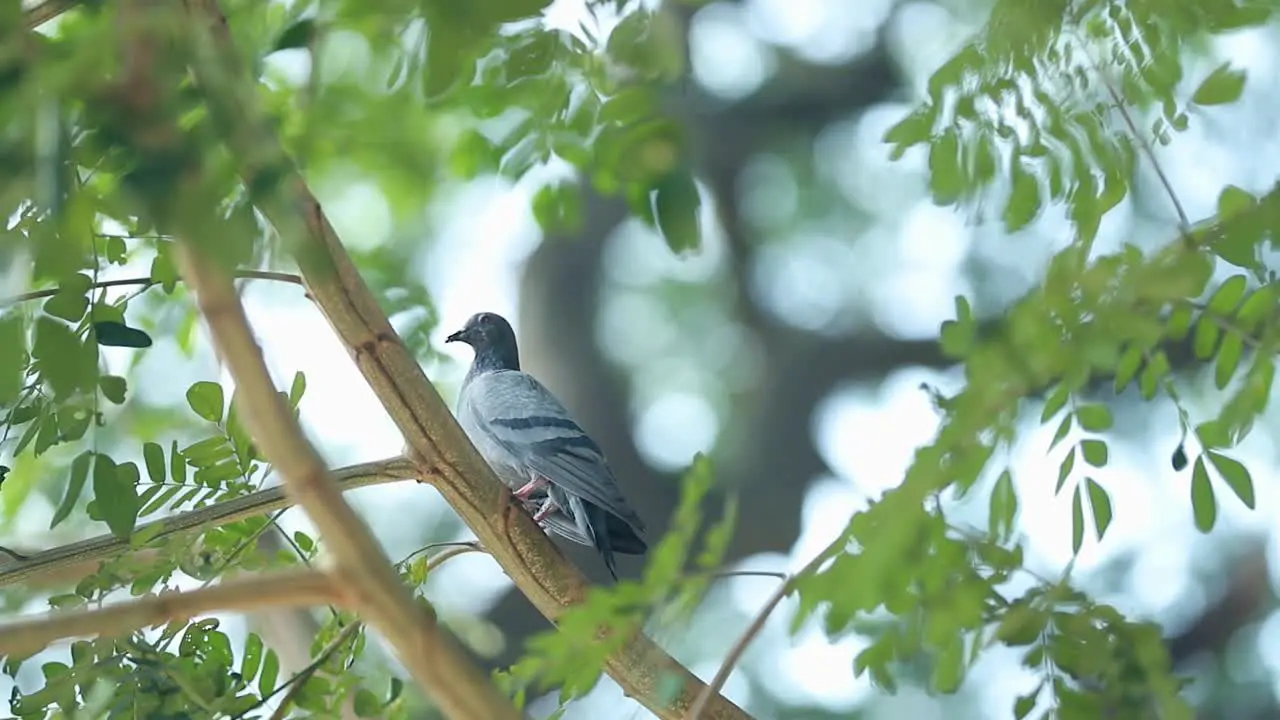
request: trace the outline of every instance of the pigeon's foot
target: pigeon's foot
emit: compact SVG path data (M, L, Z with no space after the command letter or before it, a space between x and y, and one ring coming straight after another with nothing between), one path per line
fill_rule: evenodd
M539 476L515 491L513 495L521 500L526 500L535 492L547 486L548 482L545 478Z

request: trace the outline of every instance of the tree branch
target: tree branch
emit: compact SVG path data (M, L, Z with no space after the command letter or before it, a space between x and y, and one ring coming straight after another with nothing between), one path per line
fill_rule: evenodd
M251 270L236 270L235 278L272 280L302 285L302 279L299 275L279 272ZM136 277L103 281L90 285L90 289L125 286L135 286L140 285L149 287L159 283L148 277ZM0 308L21 302L41 298L52 297L58 293L58 288L48 288L0 299Z
M434 612L420 606L402 583L367 526L343 499L316 450L305 437L292 412L275 387L231 281L200 248L180 240L178 258L181 273L193 291L214 341L234 380L245 411L244 420L256 442L284 479L286 493L294 497L316 525L336 565L334 572L353 596L353 608L370 622L396 650L396 654L448 717L463 719L502 720L519 718L519 713L436 623Z
M24 25L27 30L32 30L48 21L78 5L78 0L46 0L24 10Z
M786 597L794 591L799 580L815 572L828 560L840 552L847 544L847 538L842 534L802 568L778 587L743 633L730 649L713 680L697 698L691 707L687 716L687 720L698 720L711 695L719 692L727 681L732 671L754 638L763 628L768 618L782 601Z
M21 656L36 652L59 639L90 635L119 636L141 628L189 618L217 610L248 611L265 607L336 604L341 595L330 577L321 572L292 570L237 579L209 587L186 592L165 592L96 609L49 613L42 617L0 624L0 656Z
M92 572L91 564L133 549L129 540L106 534L36 553L25 560L0 564L0 588L21 582L30 586L34 580L52 584L59 581L73 582ZM146 523L135 528L134 535L153 532L150 542L181 534L219 526L291 506L293 502L282 487L275 487L199 509ZM345 467L331 472L341 491L372 485L417 478L419 473L408 460L400 457Z
M190 46L197 57L193 72L222 128L229 128L228 145L239 160L245 185L263 189L258 205L295 255L310 292L405 438L409 456L419 465L424 479L435 486L530 601L552 622L585 598L588 586L580 571L569 563L526 513L510 513L500 483L476 451L387 318L350 259L328 219L276 137L257 101L255 82L246 72L215 0L185 0L192 17ZM640 632L606 662L606 670L625 691L663 720L679 719L706 685ZM706 716L722 719L750 717L735 705L717 694L708 705Z

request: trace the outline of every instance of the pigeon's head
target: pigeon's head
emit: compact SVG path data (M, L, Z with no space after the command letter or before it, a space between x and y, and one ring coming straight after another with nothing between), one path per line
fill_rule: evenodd
M482 312L472 316L461 329L446 337L446 342L463 342L472 347L476 354L477 360L484 360L506 369L519 369L517 345L514 331L506 319L496 313Z

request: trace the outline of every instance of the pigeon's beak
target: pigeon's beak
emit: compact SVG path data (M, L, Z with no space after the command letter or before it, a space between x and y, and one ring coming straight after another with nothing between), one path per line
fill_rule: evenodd
M445 341L446 343L465 340L465 330L460 330L451 334L447 337Z

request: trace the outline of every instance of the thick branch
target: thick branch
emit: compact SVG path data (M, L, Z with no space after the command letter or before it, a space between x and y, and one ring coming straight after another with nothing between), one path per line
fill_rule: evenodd
M48 583L60 581L73 582L94 571L92 564L133 549L129 540L106 534L36 553L25 560L0 564L0 588L22 582L30 585L36 580ZM291 506L294 500L286 495L283 487L275 487L199 509L160 519L138 526L134 534L153 533L149 544L168 537L223 525ZM394 481L416 479L419 473L404 457L350 466L331 471L341 491Z
M337 604L341 595L332 579L323 573L308 571L290 571L242 578L187 592L166 592L95 609L51 613L42 617L0 624L0 656L27 655L42 649L58 639L88 635L119 636L141 628L193 617L218 610L249 611L266 607Z
M231 151L242 161L242 174L247 185L276 191L263 193L259 207L294 251L312 296L354 358L357 365L404 436L411 457L418 462L426 480L432 482L529 600L553 622L585 597L588 587L580 571L567 561L526 513L508 513L499 482L462 432L440 396L395 331L358 272L317 201L282 148L257 103L254 81L244 70L222 14L213 0L187 0L195 33L190 44L198 56L194 73L222 127L231 128ZM681 717L705 685L644 635L637 633L605 667L622 688L660 718L671 719ZM710 718L747 718L745 712L716 694L703 716Z
M308 442L291 410L274 385L229 276L197 248L182 241L178 257L181 273L195 293L215 344L235 381L245 412L245 424L263 452L284 479L286 493L294 497L316 525L336 565L334 571L352 595L354 608L382 633L407 668L449 718L483 720L518 719L519 713L439 626L433 612L419 605L409 590L402 585L390 562L367 526L345 501L315 448Z

